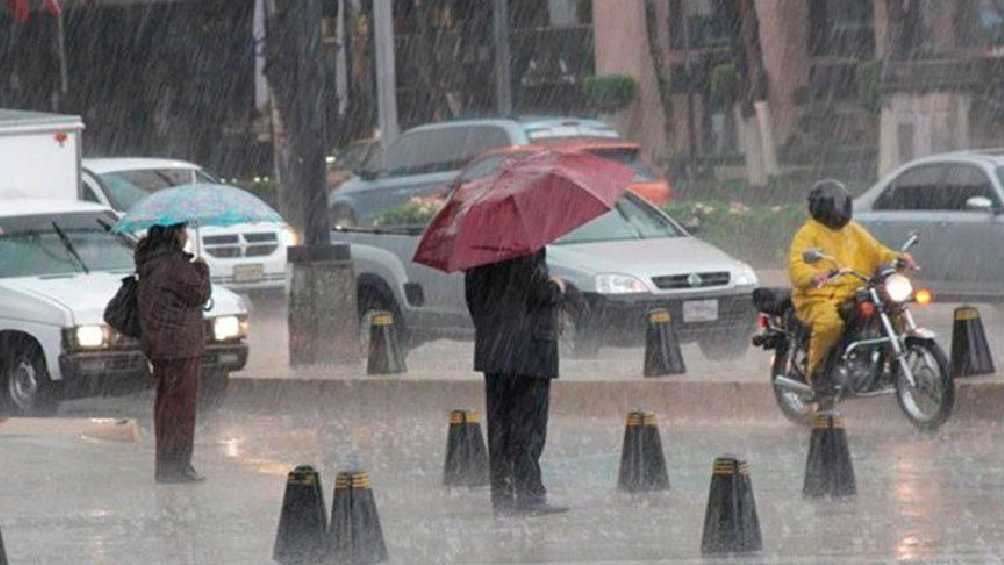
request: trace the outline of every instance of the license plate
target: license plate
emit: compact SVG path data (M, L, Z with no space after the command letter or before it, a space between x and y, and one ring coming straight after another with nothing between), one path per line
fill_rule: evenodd
M233 274L234 281L238 283L248 283L261 281L264 275L264 265L260 264L252 264L250 265L237 265L234 267Z
M683 303L682 313L684 322L709 322L718 320L719 315L718 300L701 300L699 301L687 301Z

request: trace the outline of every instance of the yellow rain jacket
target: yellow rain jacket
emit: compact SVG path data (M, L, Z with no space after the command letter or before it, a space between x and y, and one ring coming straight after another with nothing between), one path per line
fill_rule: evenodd
M808 264L803 259L804 251L815 249L835 259L841 266L850 268L869 276L882 265L899 257L898 253L881 244L860 225L852 221L840 230L831 229L816 220L810 219L800 229L795 236L790 248L788 265L790 279L793 290L793 301L798 319L812 327L808 365L810 377L823 360L829 350L839 339L843 330L843 323L837 312L837 306L852 295L861 285L861 281L853 276L842 277L820 288L813 287L813 278L816 274L830 271L838 267L826 259L815 264Z

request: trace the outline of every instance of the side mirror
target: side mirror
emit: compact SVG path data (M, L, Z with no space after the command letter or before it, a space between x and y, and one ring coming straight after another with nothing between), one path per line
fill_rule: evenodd
M821 261L825 258L823 254L818 250L814 249L810 249L803 253L803 261L809 264L813 264L817 263Z
M988 198L979 196L969 198L966 202L966 208L970 210L985 211L990 211L993 207L993 202Z

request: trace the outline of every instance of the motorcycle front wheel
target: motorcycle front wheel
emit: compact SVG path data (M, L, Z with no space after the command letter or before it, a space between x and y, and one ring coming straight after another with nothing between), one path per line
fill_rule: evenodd
M774 353L771 371L771 381L776 401L784 416L791 422L805 426L812 426L816 415L816 404L812 402L807 402L803 397L776 384L777 377L783 376L802 382L806 382L804 375L804 352L794 347L778 348Z
M950 372L946 355L935 342L927 340L908 340L906 345L905 360L914 376L914 386L909 383L898 362L893 364L896 378L896 392L899 405L909 420L919 429L925 431L936 431L950 416L953 410L955 398L954 380Z

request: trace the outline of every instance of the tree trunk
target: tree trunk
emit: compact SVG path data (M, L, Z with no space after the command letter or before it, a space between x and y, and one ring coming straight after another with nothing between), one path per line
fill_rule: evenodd
M656 80L658 93L664 117L663 128L665 139L665 157L671 156L673 144L673 113L672 92L669 71L665 61L665 57L660 40L657 0L645 0L645 12L646 28L649 50L653 64L653 69Z
M768 173L777 173L776 158L768 158L776 153L774 143L769 134L769 127L763 129L760 125L769 122L769 111L766 72L763 63L756 10L754 0L739 0L738 8L739 39L736 51L737 56L736 67L739 75L740 87L740 101L739 105L743 131L742 142L744 146L748 181L751 186L766 186Z

